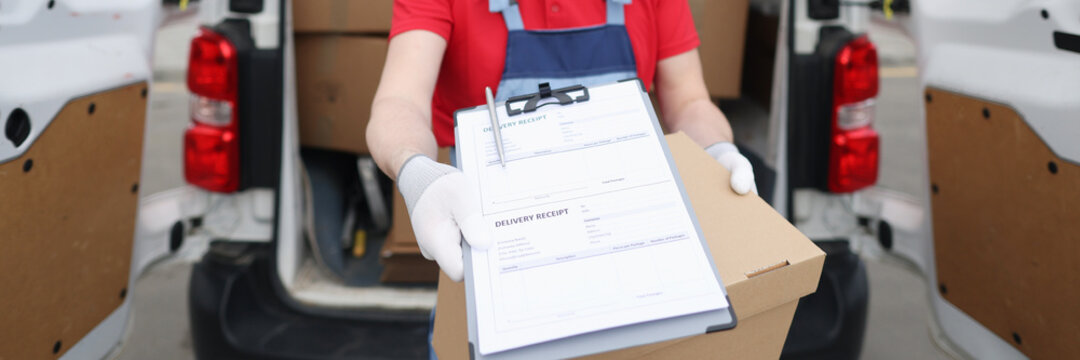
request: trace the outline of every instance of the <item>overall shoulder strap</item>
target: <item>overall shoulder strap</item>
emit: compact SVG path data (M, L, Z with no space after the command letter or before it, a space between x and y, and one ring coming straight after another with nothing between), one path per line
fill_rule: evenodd
M630 4L632 0L606 0L607 10L607 25L625 25L625 16L624 11L625 5Z
M502 13L504 20L509 31L520 30L524 30L523 22L517 1L518 0L489 0L489 11L494 13L497 12Z
M498 12L502 14L507 27L509 31L520 30L524 30L523 22L519 7L516 0L489 0L489 11L494 13ZM605 0L606 4L606 23L609 25L625 25L625 16L624 11L625 5L631 4L632 0Z

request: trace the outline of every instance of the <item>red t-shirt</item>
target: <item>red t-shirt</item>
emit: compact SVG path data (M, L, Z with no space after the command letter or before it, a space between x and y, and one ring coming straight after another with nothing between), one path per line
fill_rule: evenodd
M448 43L437 82L432 105L433 131L440 147L454 145L453 111L482 104L486 101L482 91L486 85L496 90L504 68L507 31L501 14L488 12L488 0L395 0L390 38L405 31L420 29L431 31L443 37ZM699 42L687 1L669 0L634 0L625 9L625 23L634 52L638 76L651 88L658 60L690 51L698 46ZM518 0L526 30L574 28L606 23L606 3L600 0Z

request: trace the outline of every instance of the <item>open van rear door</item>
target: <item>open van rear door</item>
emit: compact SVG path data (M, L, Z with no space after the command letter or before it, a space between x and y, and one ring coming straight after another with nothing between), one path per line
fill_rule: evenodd
M136 244L137 215L141 209L139 185L148 97L152 79L151 58L156 29L165 22L194 12L173 1L132 1L19 0L0 3L0 117L4 131L0 141L0 274L0 359L104 358L122 338L130 309L129 288L151 257L162 254ZM168 249L167 242L151 248Z
M924 201L931 211L924 234L905 253L926 276L939 340L961 354L977 358L1080 358L1080 228L1080 120L1080 3L1065 0L1036 2L1020 0L976 1L911 0L911 16L900 20L916 41L927 138L927 189Z

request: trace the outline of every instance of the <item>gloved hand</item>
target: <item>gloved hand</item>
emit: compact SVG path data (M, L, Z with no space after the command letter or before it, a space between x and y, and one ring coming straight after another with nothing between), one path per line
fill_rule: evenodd
M480 250L486 249L491 243L491 235L483 223L479 195L474 187L468 185L464 176L458 169L434 161L427 156L416 155L405 162L398 174L397 185L405 200L413 229L423 256L430 260L435 260L444 272L454 281L461 281L463 277L462 234L471 246Z
M730 180L730 185L733 190L740 195L744 195L750 192L758 195L752 167L748 159L741 154L733 143L729 142L720 142L705 148L706 152L719 162L723 166L730 171L731 175Z

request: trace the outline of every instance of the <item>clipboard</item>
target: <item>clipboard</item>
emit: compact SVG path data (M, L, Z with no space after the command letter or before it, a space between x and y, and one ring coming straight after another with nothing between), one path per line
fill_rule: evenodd
M464 269L469 346L470 358L495 360L506 359L546 359L578 357L652 343L732 329L737 325L737 318L705 239L676 166L666 142L657 117L643 83L637 77L610 84L595 86L591 89L580 85L552 89L546 83L540 85L537 93L512 97L494 106L504 106L511 117L532 112L543 106L572 106L590 101L590 91L602 91L605 86L634 81L640 90L640 99L648 113L654 129L680 193L709 265L728 303L726 308L605 329L529 345L484 355L479 352L476 306L473 278L473 265L472 252L467 242L463 241ZM463 114L476 111L489 112L488 104L475 107L462 109L455 112L455 137L458 137L457 119ZM455 148L455 157L460 159L462 155L460 148ZM462 167L460 160L456 166Z

